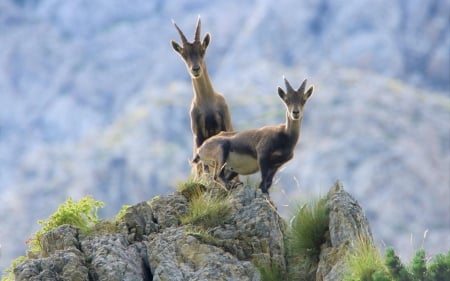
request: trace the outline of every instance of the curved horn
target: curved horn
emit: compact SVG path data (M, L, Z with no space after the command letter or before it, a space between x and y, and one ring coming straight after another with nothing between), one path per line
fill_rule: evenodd
M188 42L187 39L181 30L175 22L173 20L173 23L179 34L182 40L183 45L184 44Z
M306 85L307 81L307 79L305 79L301 85L298 90L298 92L303 93L305 92Z
M288 81L285 77L283 77L285 82L286 88L288 92L291 91L295 91L292 87Z
M196 41L200 41L200 36L201 24L201 20L199 15L196 28L195 37L194 41L195 40Z

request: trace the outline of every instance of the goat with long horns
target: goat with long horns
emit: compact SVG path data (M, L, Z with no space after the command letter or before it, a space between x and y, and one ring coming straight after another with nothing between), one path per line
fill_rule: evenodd
M205 141L199 148L195 157L192 162L197 163L201 162L212 167L216 171L215 178L219 177L228 187L230 179L237 174L246 175L252 174L261 171L261 182L259 187L263 193L267 193L272 183L273 177L281 166L293 158L295 147L299 139L304 105L315 89L313 85L305 92L307 80L305 79L298 90L294 90L288 81L284 79L286 87L286 92L278 86L278 94L283 101L286 107L286 123L275 126L267 126L257 129L253 129L234 132L223 132Z
M205 56L206 50L210 42L211 35L207 32L202 42L200 39L201 21L199 16L197 23L194 40L193 42L189 42L181 30L174 21L174 24L182 40L182 45L172 40L171 44L173 48L181 57L185 63L188 71L191 77L194 94L190 109L191 129L193 134L194 154L204 141L222 131L232 131L233 129L228 106L223 96L214 90L213 86L209 77L205 62ZM199 165L194 167L198 175L201 169Z

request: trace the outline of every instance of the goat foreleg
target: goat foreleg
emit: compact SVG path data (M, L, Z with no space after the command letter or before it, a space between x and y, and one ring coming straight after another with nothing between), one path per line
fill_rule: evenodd
M268 190L272 184L273 178L276 173L278 169L277 167L274 167L269 164L269 160L267 159L260 159L259 163L261 172L261 182L259 187L263 193L268 193Z

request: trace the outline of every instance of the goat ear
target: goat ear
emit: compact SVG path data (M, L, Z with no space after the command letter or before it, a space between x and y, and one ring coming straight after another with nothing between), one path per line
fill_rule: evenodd
M205 50L208 46L210 42L211 38L211 37L210 33L206 33L206 34L203 40L202 45Z
M176 42L172 40L171 39L171 44L173 49L177 52L181 54L182 50L182 47Z
M306 91L305 96L307 100L310 96L311 96L314 91L314 86L312 86Z
M284 90L280 87L278 87L278 93L281 99L284 101L286 97L286 94Z

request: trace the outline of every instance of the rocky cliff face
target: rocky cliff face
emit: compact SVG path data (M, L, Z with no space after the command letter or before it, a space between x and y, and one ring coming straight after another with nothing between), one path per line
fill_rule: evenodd
M187 211L189 207L188 198L179 193L159 197L130 207L119 222L117 231L113 233L86 236L80 233L79 229L69 225L63 225L45 234L43 240L43 249L39 256L23 262L14 270L16 281L29 280L162 280L170 281L195 280L262 280L256 264L269 267L275 266L285 274L292 262L286 259L285 244L287 226L267 196L248 186L233 190L229 196L231 211L230 217L225 223L209 229L208 239L192 232L192 225L180 225L180 219ZM337 183L329 192L327 199L330 220L326 243L324 243L317 268L317 280L339 280L345 270L343 259L347 250L351 249L357 236L362 234L372 241L371 231L360 205Z

